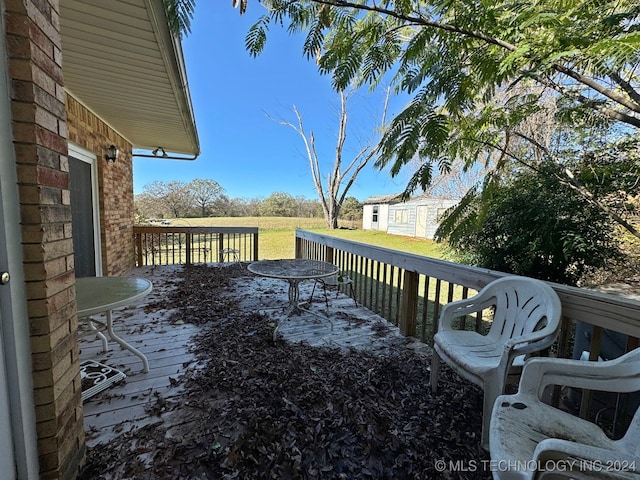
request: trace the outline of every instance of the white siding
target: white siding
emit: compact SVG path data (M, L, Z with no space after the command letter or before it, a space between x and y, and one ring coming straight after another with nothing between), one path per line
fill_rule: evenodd
M388 225L389 205L385 204L365 204L363 207L363 230L370 230L387 231ZM373 220L373 216L374 206L378 207L378 219L377 228L374 224Z
M388 206L389 210L387 232L391 234L410 236L418 236L422 238L433 239L436 230L439 224L439 213L457 204L458 200L442 199L429 199L424 198ZM417 217L419 213L421 218Z

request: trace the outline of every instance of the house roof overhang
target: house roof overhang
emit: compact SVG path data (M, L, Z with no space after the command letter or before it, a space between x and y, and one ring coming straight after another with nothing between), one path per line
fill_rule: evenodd
M162 0L60 0L61 14L62 60L65 89L138 149L151 150L160 147L167 152L196 156L200 154L200 149L180 39L169 28Z

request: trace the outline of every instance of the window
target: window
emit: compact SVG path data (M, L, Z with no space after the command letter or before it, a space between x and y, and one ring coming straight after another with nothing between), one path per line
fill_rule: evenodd
M373 208L372 222L378 222L378 218L379 206L375 205Z
M395 211L394 220L395 224L407 224L408 222L408 209L400 209Z

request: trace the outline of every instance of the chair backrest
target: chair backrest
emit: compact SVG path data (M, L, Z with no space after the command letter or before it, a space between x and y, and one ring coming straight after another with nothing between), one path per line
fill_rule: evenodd
M338 274L336 274L331 276L320 279L328 286L341 286L352 282L349 276Z
M579 370L584 370L585 362L558 362L555 369L545 369L543 385L561 385L573 388L586 388L596 391L619 393L627 393L640 392L640 348L636 348L615 359L604 362L593 362L589 369L589 376L586 380L584 374L578 374ZM631 400L627 408L635 408L635 412L624 436L619 444L624 453L640 457L640 417L640 410L637 406L637 400ZM537 386L532 385L523 387L521 390L532 391ZM527 382L527 378L523 374L521 382Z
M624 436L620 441L623 447L628 453L640 458L640 443L638 440L640 437L640 407L638 407L636 402L632 402L636 410L629 424L627 431ZM640 362L637 360L629 365L630 369L633 373L632 378L628 378L624 380L625 385L623 389L626 393L635 392L640 392ZM638 393L635 394L637 397Z
M561 316L561 303L557 294L549 285L542 281L525 277L509 276L494 281L483 288L484 293L491 294L495 300L495 305L494 317L488 335L504 339L517 337L543 329L547 329L550 333L558 330Z

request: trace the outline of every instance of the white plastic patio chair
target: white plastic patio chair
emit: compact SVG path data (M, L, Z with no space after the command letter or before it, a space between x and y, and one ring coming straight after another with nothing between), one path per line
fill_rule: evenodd
M220 250L220 258L221 260L220 265L224 264L225 260L230 262L239 264L242 267L240 260L240 250L233 248L225 248Z
M349 287L349 294L353 300L355 305L357 304L353 287L353 280L348 276L340 274L336 274L328 277L320 278L315 279L309 302L311 303L317 284L320 283L323 288L327 311L329 307L327 289L335 289L337 297L341 287Z
M525 277L509 276L493 281L480 290L476 296L446 304L442 309L434 342L434 349L431 365L431 385L433 394L437 392L437 384L441 358L462 377L483 388L484 392L483 407L483 421L481 445L488 450L490 416L496 397L503 393L508 375L519 373L526 356L544 349L552 344L557 336L561 315L561 302L554 290L545 282ZM454 329L453 323L455 319L480 312L494 308L492 324L486 335L471 331Z
M532 359L525 364L517 394L498 396L494 407L490 424L490 455L497 467L493 472L494 479L536 479L543 474L545 478L640 478L640 409L636 410L626 433L620 440L612 440L594 423L553 407L540 400L546 386L555 385L611 392L634 392L640 390L640 349L635 349L614 360L599 362L588 362L575 360L540 358Z

